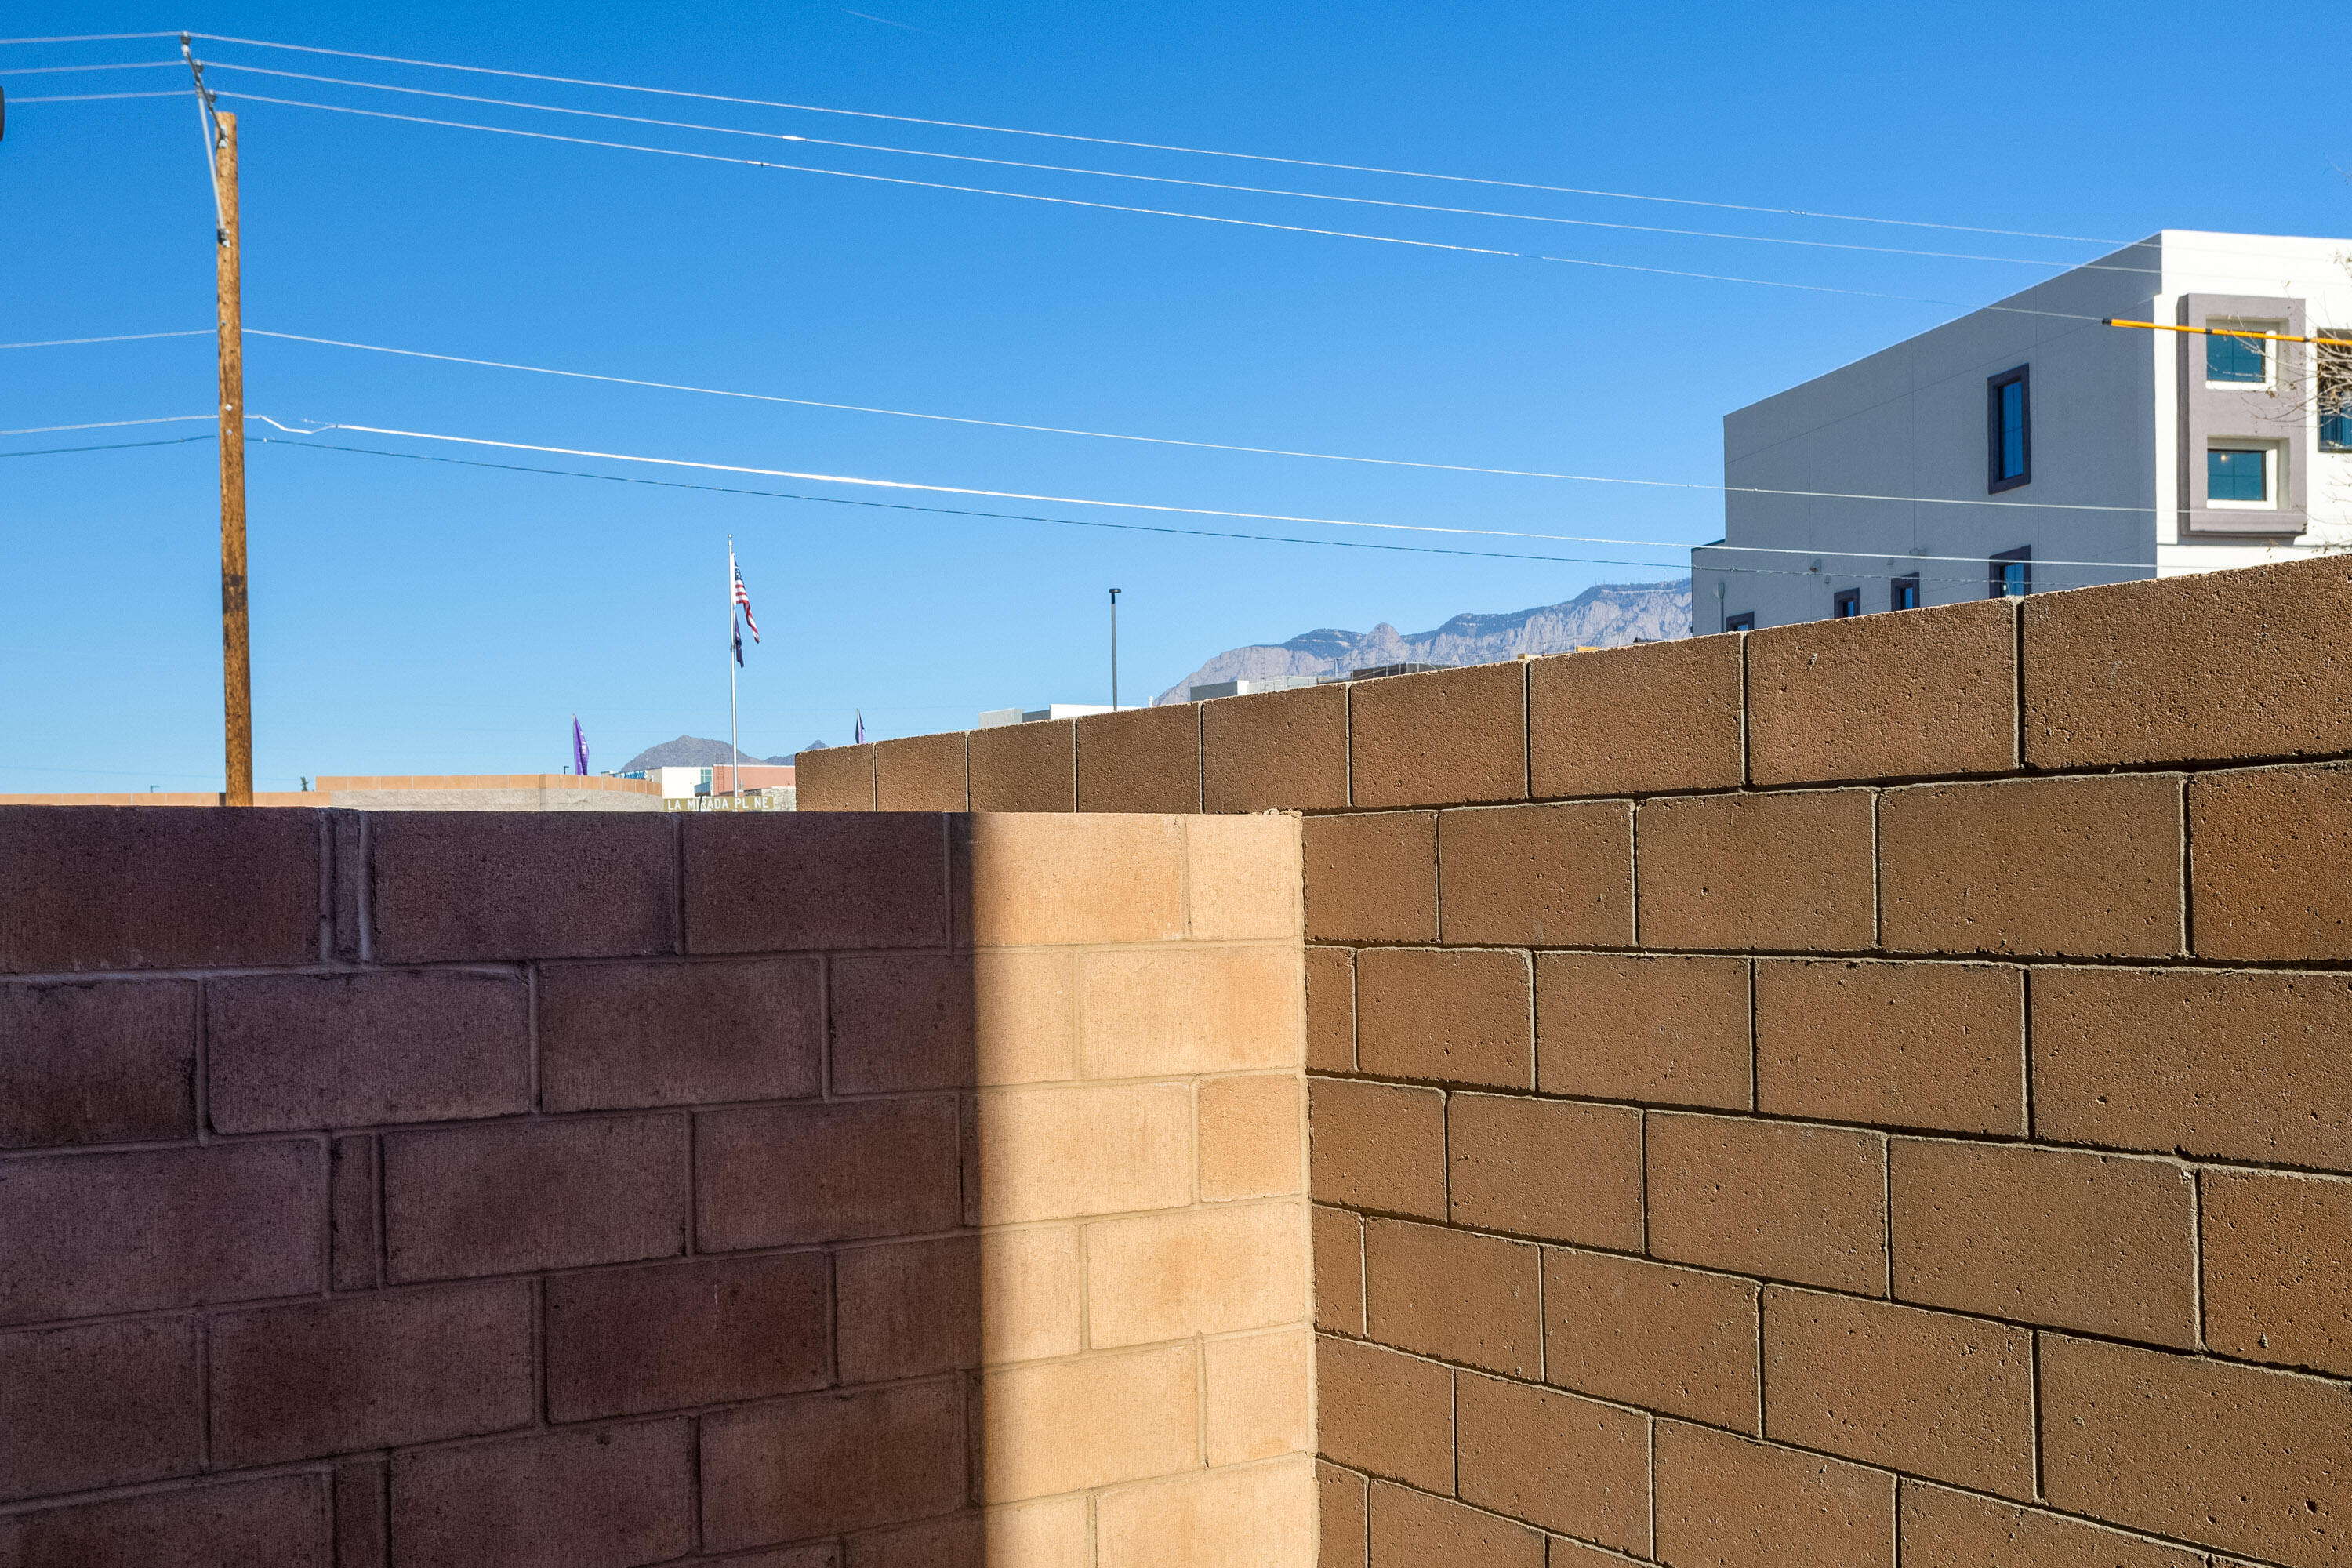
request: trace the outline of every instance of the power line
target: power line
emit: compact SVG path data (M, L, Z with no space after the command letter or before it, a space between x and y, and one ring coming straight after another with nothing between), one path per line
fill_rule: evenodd
M196 336L211 337L215 335L214 329L121 334L59 340L48 340L0 343L0 350L79 345Z
M2051 268L2152 273L2159 269L1968 253L1956 253L1801 238L1708 231L1447 205L1234 184L834 140L737 127L676 121L211 61L206 68L489 106L671 129L1040 172L1085 175L1235 193L1635 233L1737 241L1864 253Z
M1608 199L1641 201L1759 214L2115 246L2132 242L2087 237L1852 215L1444 174L1000 126L598 80L215 35L194 35L211 41L558 84L969 131L1384 175L1511 188Z
M1712 281L1720 281L1960 309L1958 301L1799 282L1748 278L1364 233L966 185L561 134L292 100L225 89L217 97L606 149L668 155L709 163L820 174L866 182L993 196L1053 205L1174 218L1328 237L1339 237L1420 248ZM2063 316L2067 313L2033 311L2026 313Z
M0 38L0 47L153 38L178 38L181 35L177 29L163 31L37 37Z
M160 440L0 452L0 458L119 450L178 445L218 439L215 433L205 434Z
M2145 507L1834 492L1594 475L1329 453L1100 431L870 406L545 367L248 328L247 335L466 365L550 375L562 378L821 409L1035 433L1234 453L1490 476L1797 498L1969 506L2000 509L2144 513L2156 509Z
M1269 535L1030 514L1014 514L856 498L833 497L551 468L428 454L399 452L258 436L253 439L264 444L473 468L499 471L688 490L701 493L886 510L928 515L1042 523L1122 531L1139 531L1175 536L1443 555L1483 559L1623 566L1672 571L1673 563L1617 558L1572 557ZM1813 576L1818 574L1792 568L1732 567L1722 569L1745 574ZM1982 583L1980 573L1960 576L1925 574L1923 581ZM1846 576L1875 576L1883 574L1844 573ZM1885 575L1913 575L1906 571ZM1660 545L1676 551L1685 546Z
M289 426L265 416L254 416L289 435L310 436L334 430L552 455L868 488L1262 521L1448 535L1503 538L1678 551L1695 548L1685 542L1611 537L1559 535L1521 531L1388 523L1296 514L1273 514L1213 508L1081 498L792 470L618 453L339 423L310 429ZM1718 544L1704 546L1736 552L1817 557L1884 558L1887 552ZM2043 558L2043 565L2109 568L2134 563ZM1906 560L1983 563L1982 555L1906 555Z
M109 63L29 68L0 67L0 77L76 72L166 68L179 65L179 61L164 60Z
M12 101L16 104L79 102L139 99L174 98L184 96L185 89L165 89L167 90L18 97Z
M0 437L6 437L103 428L146 426L175 422L208 421L217 416L209 414L198 416L172 416L63 425L7 430L0 430Z

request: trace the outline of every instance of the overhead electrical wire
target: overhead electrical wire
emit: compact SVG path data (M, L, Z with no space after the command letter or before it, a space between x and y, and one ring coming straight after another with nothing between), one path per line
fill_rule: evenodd
M1214 224L1395 245L1408 247L1530 260L1595 268L1753 285L1962 309L1957 301L1807 283L1750 278L1389 236L968 185L555 133L280 98L233 89L215 89L215 97L607 149L667 155L718 163L820 174L858 181L1000 197L1052 205L1200 221Z
M182 63L174 60L160 60L23 68L17 67L0 67L0 77L6 77L77 72L167 68Z
M206 414L198 416L167 416L136 419L93 422L0 430L0 437L9 437L93 429L146 426L179 422L209 421L216 418L217 415Z
M14 104L79 102L139 99L175 98L185 96L186 89L165 89L150 91L31 96L16 97L10 101Z
M7 350L59 346L68 346L196 336L211 337L216 335L216 329L208 329L120 334L57 340L43 340L0 343L0 350Z
M1626 232L2042 268L2153 272L2158 269L1969 253L1957 253L1823 240L1709 231L1402 201L997 158L939 151L866 143L487 97L208 60L207 70L255 75L383 91L493 107L544 112L661 128L1032 171L1126 180L1226 192Z
M871 406L599 374L398 348L248 327L246 335L438 362L549 375L562 378L811 408L1035 433L1234 453L1490 476L1784 497L1969 506L2007 509L2144 513L2154 509L2142 507L1821 491L1606 476L1321 452L1101 431Z
M1067 133L599 80L219 35L198 35L208 41L550 83L960 130L1383 175L1520 189L1607 199L1641 201L1830 221L1853 222L2114 246L2132 243L2099 237L1844 214L1473 176Z
M1571 557L1355 541L1315 539L1032 514L1015 514L857 498L823 496L528 466L425 453L406 452L257 436L248 439L259 444L452 465L499 471L654 487L721 495L886 510L927 515L1041 523L1188 537L1491 559L1672 570L1673 563L1621 558ZM1746 574L1818 576L1817 573L1801 569L1740 566L1723 569ZM1979 572L1964 575L1924 574L1923 581L1982 583ZM1880 574L1846 572L1845 576Z
M162 31L35 37L0 38L0 47L159 38L177 38L183 35L178 29Z

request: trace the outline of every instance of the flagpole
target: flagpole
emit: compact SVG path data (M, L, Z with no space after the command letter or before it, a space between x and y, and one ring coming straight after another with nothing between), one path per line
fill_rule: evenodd
M730 535L728 544L730 567L729 571L728 599L730 627L730 750L733 757L730 794L735 797L730 807L740 806L740 738L737 723L737 679L738 667L734 650L736 643L735 622L735 582L737 574L732 549L732 541Z

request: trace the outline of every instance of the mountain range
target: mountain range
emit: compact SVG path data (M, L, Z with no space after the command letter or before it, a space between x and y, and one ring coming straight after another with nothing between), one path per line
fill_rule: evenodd
M729 764L736 759L728 742L682 735L674 740L646 749L614 771L624 773L665 766L709 766ZM746 749L740 759L744 764L792 765L793 755L780 755L762 758ZM804 750L821 749L824 742L814 742Z
M1693 590L1688 577L1654 584L1597 584L1567 602L1507 613L1458 615L1433 631L1403 635L1385 622L1366 633L1328 627L1308 631L1280 644L1241 647L1217 655L1155 700L1155 705L1185 701L1192 686L1285 676L1321 676L1386 664L1419 662L1454 666L1496 662L1518 658L1688 636Z

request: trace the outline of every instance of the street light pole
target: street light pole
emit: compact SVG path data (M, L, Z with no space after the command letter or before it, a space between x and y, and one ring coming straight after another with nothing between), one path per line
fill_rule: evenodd
M1114 587L1108 590L1110 609L1110 655L1112 710L1118 711L1117 626L1117 604L1121 589Z

